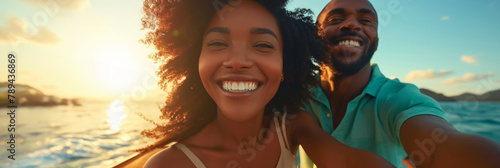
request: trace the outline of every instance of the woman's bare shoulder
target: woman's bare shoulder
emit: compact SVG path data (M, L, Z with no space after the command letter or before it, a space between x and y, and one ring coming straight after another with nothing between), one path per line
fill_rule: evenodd
M164 149L161 151L157 153L150 158L148 160L144 166L144 168L157 168L174 167L172 168L179 167L194 167L194 166L189 159L182 151L177 148L173 146L169 146L171 147Z
M293 114L288 117L290 121L292 126L292 130L293 130L306 126L310 127L311 126L318 126L313 117L309 112L300 110L299 111Z
M306 111L299 110L298 112L291 114L287 117L287 124L289 124L287 127L288 136L292 141L292 145L294 146L298 146L299 144L297 141L298 136L302 136L304 131L308 132L311 129L317 132L318 128L319 127L310 113ZM319 128L320 131L322 129L320 128Z

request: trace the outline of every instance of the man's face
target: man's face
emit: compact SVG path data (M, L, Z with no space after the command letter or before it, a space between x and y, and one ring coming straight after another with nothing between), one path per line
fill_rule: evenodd
M376 13L371 3L366 0L332 0L319 15L317 20L321 36L328 42L328 47L332 60L333 67L340 75L349 76L358 72L369 63L371 58L376 50L378 45L378 39L377 30L378 22Z

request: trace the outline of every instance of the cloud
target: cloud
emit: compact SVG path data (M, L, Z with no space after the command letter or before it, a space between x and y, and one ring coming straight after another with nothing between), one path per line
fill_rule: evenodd
M442 70L439 72L435 72L431 69L423 71L422 70L418 70L412 71L406 76L406 81L423 80L437 78L443 77L452 73L452 71L448 70Z
M473 56L463 55L461 58L462 61L468 63L473 64L471 63L476 63L477 61L477 59Z
M477 81L488 78L493 76L495 74L492 72L488 72L487 74L479 75L478 75L471 73L467 73L460 77L456 78L451 78L446 80L441 83L443 85L452 85L456 84L469 82L476 81Z
M494 1L489 4L489 8L495 8L496 7L496 3L498 2Z
M59 37L54 33L44 26L38 27L38 31L34 33L29 33L28 28L28 24L23 20L13 15L8 21L6 27L0 27L0 43L17 43L24 40L40 44L56 44L60 42Z
M46 1L38 0L18 0L38 7L39 7L51 9L57 8L58 9L74 9L79 10L83 9L88 6L90 6L89 0L50 0Z
M448 16L442 16L441 19L441 21L446 21L450 19L450 17Z

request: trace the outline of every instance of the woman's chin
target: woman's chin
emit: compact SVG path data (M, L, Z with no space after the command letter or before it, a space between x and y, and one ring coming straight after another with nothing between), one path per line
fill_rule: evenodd
M264 113L260 110L258 110L254 108L247 108L239 106L237 107L227 107L221 110L218 114L219 115L224 115L219 117L223 117L231 121L236 122L244 122L249 121L253 119L257 118L257 116L261 115Z

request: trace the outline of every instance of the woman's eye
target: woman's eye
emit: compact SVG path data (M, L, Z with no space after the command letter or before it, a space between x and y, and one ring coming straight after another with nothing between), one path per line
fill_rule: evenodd
M261 42L256 44L255 43L254 47L263 48L265 48L274 49L274 45L271 44L266 42Z
M219 41L212 41L214 42L210 42L206 45L209 46L218 47L222 47L229 46L223 42Z

